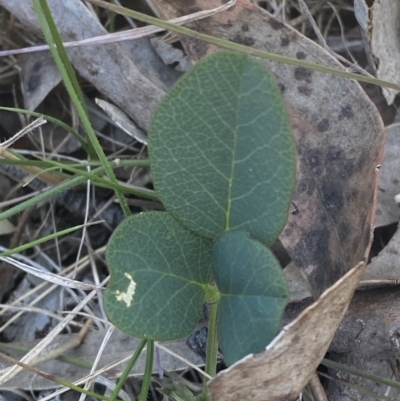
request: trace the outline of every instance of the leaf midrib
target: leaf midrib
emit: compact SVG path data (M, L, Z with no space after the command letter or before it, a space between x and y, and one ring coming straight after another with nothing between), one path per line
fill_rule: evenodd
M243 78L245 67L243 64L242 73L242 77L241 77L239 94L237 103L237 107L235 115L236 117L234 136L233 147L232 162L231 171L229 179L228 194L226 216L225 231L229 231L231 227L230 222L232 203L232 195L233 181L236 162L235 160L237 147L238 129L238 111L240 110L240 106L242 95L241 97L243 87L243 83L244 79Z

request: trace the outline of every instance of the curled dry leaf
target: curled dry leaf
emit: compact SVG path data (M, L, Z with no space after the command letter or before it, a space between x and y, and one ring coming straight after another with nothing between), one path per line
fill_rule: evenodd
M400 2L396 1L384 1L375 1L370 10L370 17L368 23L367 32L370 43L371 51L377 70L377 78L396 83L400 83L400 77L398 72L398 68L400 61L400 41L399 28ZM388 105L391 105L399 91L392 89L383 88L383 93L387 101Z
M51 90L60 83L62 78L54 61L50 53L39 52L26 55L23 58L22 72L23 82L23 87L24 105L27 110L35 110L37 106L41 103Z
M168 43L157 37L151 38L151 42L154 48L163 60L166 65L176 64L176 71L188 71L192 66L188 58L181 49L178 49L172 46L172 44Z
M380 171L380 175L378 195L378 201L375 222L375 227L379 227L391 224L400 221L400 205L395 200L395 196L400 194L400 124L397 123L386 127L386 139L384 157Z
M291 214L280 239L294 262L308 279L313 295L317 296L334 283L365 256L370 239L375 203L375 191L377 180L376 165L381 163L384 134L383 125L378 112L357 82L295 66L261 60L276 76L288 108L298 151L298 163L297 184L293 198L299 213ZM247 0L238 0L235 6L228 10L196 23L192 28L204 33L270 52L342 69L341 65L319 46L288 26L277 20L264 10ZM221 4L216 0L194 0L189 2L152 0L167 18L189 13L195 9L209 9ZM181 38L189 57L194 62L219 49L212 45L190 38Z
M140 125L143 129L147 130L154 109L165 92L143 75L129 56L119 44L108 44L81 47L68 50L68 54L74 66L82 77L88 80L101 92L106 95ZM75 41L105 34L108 33L91 14L80 0L66 0L61 2L57 0L49 0L48 3L58 29L64 41ZM30 0L23 0L16 2L12 0L0 0L0 4L16 17L33 32L40 33L40 26Z
M290 294L290 302L298 302L304 299L312 297L308 284L304 277L301 273L300 269L292 262L285 267L284 272L285 276L288 286Z
M371 289L367 291L357 291L351 302L350 306L329 348L329 360L371 375L376 375L381 378L391 378L394 382L394 386L386 385L378 380L369 380L365 377L331 366L327 374L334 378L326 387L327 396L329 400L351 401L368 401L385 399L398 400L400 389L393 374L396 368L390 361L398 360L400 355L399 341L400 329L398 314L400 306L400 288L396 286L386 287ZM363 393L359 392L359 388L363 389Z
M7 219L0 221L0 235L7 235L12 233L15 232L15 226Z
M104 100L95 98L96 104L104 110L109 117L113 120L116 125L120 128L127 134L135 139L141 143L147 145L148 141L147 135L141 130L130 120L128 116L117 107L110 103Z
M218 374L209 384L210 395L212 401L261 400L275 401L287 399L295 399L307 383L324 356L333 337L347 309L356 287L364 271L365 263L361 261L343 277L323 294L317 301L307 308L291 323L283 328L281 332L267 348L265 352L260 354L247 356L226 370Z
M145 37L143 38L120 42L120 46L124 49L132 60L134 60L136 66L142 74L149 78L152 82L162 90L166 90L174 84L179 79L182 74L164 61L152 42L150 38Z
M50 52L40 52L38 53L26 54L23 58L22 71L24 106L28 110L34 111L48 95L62 80L61 76ZM44 148L51 152L57 151L67 153L71 153L82 147L78 140L68 133L63 128L49 122L39 130L41 131L34 130L31 135L38 143L43 144ZM56 117L63 113L63 111L57 98L56 102L50 101L47 106L46 113Z
M400 231L398 228L396 232L389 242L381 252L375 257L371 261L366 270L363 280L398 280L400 276L400 266L399 262L400 244Z
M354 10L355 16L358 22L362 29L366 32L368 24L368 14L369 12L368 7L365 0L354 0Z

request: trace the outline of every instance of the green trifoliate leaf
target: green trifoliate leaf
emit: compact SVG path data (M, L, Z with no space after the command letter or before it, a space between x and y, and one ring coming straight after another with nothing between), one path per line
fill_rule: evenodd
M168 212L150 212L133 216L125 220L115 231L108 244L107 259L111 277L104 299L106 312L111 322L126 333L138 337L162 341L174 339L186 336L194 329L198 321L206 288L211 275L211 242L192 233L177 222Z
M155 187L165 207L188 228L204 236L215 238L225 231L234 230L248 231L252 236L265 244L271 244L278 236L286 222L295 180L295 147L285 106L279 89L272 74L260 62L246 56L226 52L213 55L200 62L178 82L162 101L156 112L151 125L149 143L152 173Z
M218 335L220 347L223 353L225 362L230 365L248 354L262 352L279 331L281 317L288 300L288 291L285 278L279 263L271 251L260 243L250 238L246 232L229 232L222 235L215 244L213 250L213 271L216 282L221 293L218 316Z

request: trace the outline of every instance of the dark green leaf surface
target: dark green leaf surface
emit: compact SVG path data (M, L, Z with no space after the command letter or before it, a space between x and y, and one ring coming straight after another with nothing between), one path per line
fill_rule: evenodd
M165 206L186 226L202 235L215 238L227 230L244 230L265 244L271 244L279 234L286 222L291 196L295 181L295 149L287 115L280 91L272 74L260 62L246 56L226 52L213 55L203 60L181 79L162 101L155 114L150 131L149 147L154 185Z
M168 212L150 212L136 215L127 219L116 229L109 242L107 252L107 259L111 277L104 299L105 309L110 321L126 333L137 337L163 341L184 337L194 329L198 321L204 297L204 290L210 278L211 268L211 242L192 233L177 222Z
M281 268L272 252L257 241L251 239L246 232L229 232L222 235L215 244L213 250L213 270L216 282L221 293L218 320L218 335L220 347L223 353L225 362L230 365L249 354L261 352L279 332L281 317L288 300L288 291L285 278Z

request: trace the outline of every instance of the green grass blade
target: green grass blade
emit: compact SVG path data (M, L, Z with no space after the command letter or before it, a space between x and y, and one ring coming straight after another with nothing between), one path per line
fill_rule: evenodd
M0 353L0 357L8 361L16 364L22 367L27 370L32 372L40 376L66 387L76 391L90 396L99 399L108 401L109 399L108 397L100 395L88 390L86 390L68 381L56 376L44 372L40 370L22 362L14 359L1 352Z
M32 198L20 203L13 207L1 213L0 214L0 221L8 218L14 215L23 211L27 208L35 205L50 198L51 197L56 195L59 193L78 185L85 183L87 180L87 178L83 176L79 176L72 179L39 194ZM104 167L102 166L92 171L100 174L104 172Z
M14 254L19 253L21 252L48 241L68 234L75 231L85 227L85 225L79 225L64 230L53 233L44 237L28 243L0 253L0 256L10 256Z
M54 160L49 159L37 160L32 160L23 158L19 160L15 159L0 159L0 165L28 166L39 167L39 168L48 169L58 168L66 169L73 168L77 169L81 172L80 168L85 168L88 166L94 168L102 166L101 162L92 160L87 162L86 161L82 163L67 161L58 162ZM150 168L150 161L147 159L134 159L132 160L120 160L115 162L115 167L133 167ZM67 175L63 175L62 173L58 173L66 178L71 178ZM21 155L14 153L16 152L11 152L19 157ZM55 162L57 164L55 167Z
M393 401L397 401L398 400L397 396L396 398L390 397L380 394L378 394L372 391L366 389L360 385L357 385L341 379L332 377L328 375L321 372L318 372L319 375L332 381L340 384L343 386L345 386L357 391L358 393L363 394L368 396L368 398L362 397L364 398L357 398L360 399L368 399Z
M87 153L88 151L88 144L86 140L75 130L67 124L58 119L51 116L23 109L6 107L0 107L0 110L8 111L18 113L29 115L35 117L42 117L46 120L49 121L62 128L73 135L81 144Z
M165 29L171 31L209 43L216 45L223 48L239 52L249 55L269 60L302 67L325 73L372 84L394 89L400 90L400 85L390 82L349 72L342 70L313 63L259 50L233 42L200 33L184 27L180 26L119 6L111 4L98 0L86 0L95 5L113 11L119 14L128 16L140 21L160 27Z
M126 381L128 377L130 372L137 361L141 353L148 341L149 340L143 339L138 346L129 362L119 380L117 385L113 391L109 399L109 401L114 401L116 400L119 393Z
M84 181L90 179L96 187L97 186L109 189L116 189L124 193L130 194L144 198L158 201L159 197L154 190L132 186L128 186L118 183L116 184L98 175L104 173L104 169L87 171L79 168L89 165L97 166L102 163L93 161L86 164L79 163L75 165L63 162L59 162L52 160L35 161L27 160L20 160L0 159L0 165L32 166L44 168L43 173L56 169L63 169L74 173L79 176L86 178ZM117 160L111 164L115 167L149 167L149 160ZM56 174L66 179L71 179L70 175L56 171ZM33 178L41 179L40 174L38 174ZM11 176L13 176L13 172L6 172ZM94 173L98 170L98 174ZM48 195L49 197L54 195Z
M95 156L91 150L92 146L98 157L103 164L105 170L111 181L117 184L117 180L113 170L97 138L89 120L88 115L81 91L73 69L64 47L60 36L51 14L46 0L33 0L34 7L39 19L42 29L51 52L60 71L69 94L72 100L90 140L90 145L89 149L91 157ZM120 202L122 209L127 217L131 214L127 201L123 194L118 190L114 190Z
M141 391L139 400L142 401L147 401L148 392L150 387L152 371L153 370L154 348L154 342L153 340L149 340L147 344L147 351L146 362L144 378L143 379Z
M324 358L321 363L322 365L341 371L367 379L381 384L400 389L400 382L386 378L381 377L374 374L367 373L361 370L344 365L334 361L329 360Z
M77 358L64 355L58 355L55 359L59 361L67 363L75 366L84 368L88 370L92 369L93 364L85 360ZM33 349L32 347L24 346L20 344L14 343L4 343L0 342L0 350L6 350L4 351L11 350L19 351L25 353L29 352ZM103 366L98 366L99 369Z
M75 168L69 165L65 165L59 162L53 161L53 168L62 168L66 170L91 180L96 184L103 187L113 189L122 193L129 193L138 196L146 197L146 198L154 200L158 200L159 199L155 191L139 188L127 187L117 182L114 182L98 176L98 175L88 171Z

